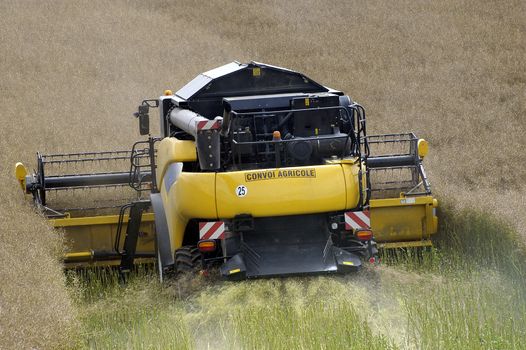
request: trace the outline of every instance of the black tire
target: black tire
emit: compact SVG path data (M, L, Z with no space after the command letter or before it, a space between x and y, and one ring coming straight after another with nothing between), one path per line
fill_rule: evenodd
M202 256L197 247L193 246L183 246L175 251L175 266L177 274L186 273L193 273L201 270L202 266Z

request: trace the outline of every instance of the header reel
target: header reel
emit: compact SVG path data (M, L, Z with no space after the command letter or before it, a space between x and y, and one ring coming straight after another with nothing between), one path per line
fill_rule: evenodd
M35 203L45 216L54 218L70 216L75 216L75 212L90 210L108 211L115 210L130 202L131 199L141 198L142 192L151 190L152 179L150 171L141 170L141 162L149 161L149 151L135 149L131 151L113 151L54 154L45 155L37 152L37 171L30 175L22 164L18 163L16 169L18 179L25 192L32 195ZM99 196L89 199L85 196L81 197L77 196L67 196L69 192L79 190L98 190L100 189L112 189L110 196L106 195L101 191ZM130 160L133 160L131 170L124 170L130 167ZM130 185L133 185L134 191L130 191Z

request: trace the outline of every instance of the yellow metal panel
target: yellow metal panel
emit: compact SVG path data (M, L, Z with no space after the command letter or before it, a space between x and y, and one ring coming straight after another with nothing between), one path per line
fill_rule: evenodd
M419 139L417 144L418 154L421 158L423 158L428 154L429 150L429 146L428 142L424 139Z
M70 218L49 220L54 227L63 229L66 246L69 248L66 258L71 259L88 260L92 257L84 257L88 252L95 251L112 251L115 243L118 221L118 215ZM137 251L144 252L155 252L155 240L154 217L154 213L144 213L140 229L140 234L137 246ZM124 238L127 227L128 218L125 216L121 240L121 247L123 244Z
M358 178L359 168L359 164L349 164L345 163L341 165L344 172L345 183L346 187L346 204L345 209L352 209L358 206L360 193L359 190L359 182ZM366 179L365 175L362 178L362 188L365 189L366 187ZM364 192L364 194L362 197L362 201L365 202L366 197ZM363 174L365 174L365 168L363 170Z
M87 251L85 252L67 253L64 256L65 259L86 259L88 260L92 258L93 254L93 252L91 251Z
M160 141L157 152L157 162L158 166L157 177L157 181L158 187L160 187L166 170L169 164L176 162L191 162L197 160L197 156L195 142L190 140L180 140L168 137Z
M216 201L215 194L215 173L193 173L183 172L171 187L169 192L166 192L165 186L161 186L161 195L163 202L170 234L170 238L173 251L181 246L184 233L188 220L194 218L213 219L217 219Z
M172 205L171 208L175 208L180 212L183 217L190 218L200 218L213 219L217 218L216 202L215 197L215 183L216 173L193 173L183 172L172 187L169 193L169 201Z
M26 191L26 182L25 177L26 177L28 173L27 169L22 163L18 162L17 162L15 166L15 175L21 187L24 192Z
M53 219L48 221L55 227L59 227L96 225L117 224L119 216L117 215L108 215L104 216L82 217L71 218ZM142 216L142 222L154 222L154 213L144 213ZM124 218L124 223L128 222L128 218L126 215Z
M399 242L383 243L379 243L378 246L380 248L387 249L406 248L425 247L429 247L433 246L432 241L430 240L422 240L418 241L409 241Z
M432 196L424 196L422 197L411 197L399 198L379 199L371 200L370 205L371 225L375 238L379 242L391 242L414 241L427 240L432 234L436 233L437 224L437 220L433 213L433 200Z
M218 217L223 218L231 218L239 214L250 214L255 217L278 216L314 213L341 210L345 209L347 200L346 185L341 165L328 165L304 167L256 170L222 173L218 173L216 189ZM235 190L240 186L245 186L246 195L238 196ZM351 186L347 191L353 191ZM315 172L314 177L311 172Z
M401 197L397 198L377 199L371 199L370 204L371 208L376 207L400 206L423 205L433 205L433 196L420 196L418 197Z

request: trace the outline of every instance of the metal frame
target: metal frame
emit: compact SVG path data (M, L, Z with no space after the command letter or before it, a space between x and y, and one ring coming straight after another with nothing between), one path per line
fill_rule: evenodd
M372 192L392 191L399 190L402 195L423 196L431 194L431 188L420 157L418 153L418 139L414 133L394 133L388 134L370 135L366 136L367 142L370 146L371 150L375 151L375 145L397 144L404 147L408 150L403 153L383 153L379 155L376 154L368 157L370 163L367 168L369 174L382 171L384 172L398 170L407 170L411 172L411 179L407 180L396 180L379 182L375 184L374 188L370 187ZM380 166L372 166L374 160ZM401 160L400 164L397 164L396 159ZM392 165L388 165L389 161L392 161ZM374 176L369 176L370 181ZM383 160L387 164L381 164ZM410 163L406 163L409 158ZM421 191L417 191L420 187Z
M37 152L37 159L38 169L36 175L28 181L26 191L32 193L35 204L43 213L48 218L68 217L70 212L89 210L120 208L134 198L129 198L122 201L110 200L113 204L84 207L52 208L46 203L46 193L50 191L62 191L92 189L121 188L130 186L137 191L139 200L143 191L157 191L155 180L155 151L154 144L160 139L151 137L146 141L140 141L134 144L132 150L128 150L55 154L45 155ZM57 175L47 176L48 166L64 166L97 162L113 162L117 163L123 161L131 161L129 171L118 171L87 173L65 173ZM147 147L141 148L137 146L147 143ZM147 159L146 163L142 163L142 159Z

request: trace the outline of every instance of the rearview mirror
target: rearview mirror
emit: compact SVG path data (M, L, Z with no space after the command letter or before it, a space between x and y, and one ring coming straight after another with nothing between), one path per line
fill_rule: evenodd
M149 128L149 106L146 104L139 106L137 115L139 119L139 127L140 135L147 135L150 133Z

